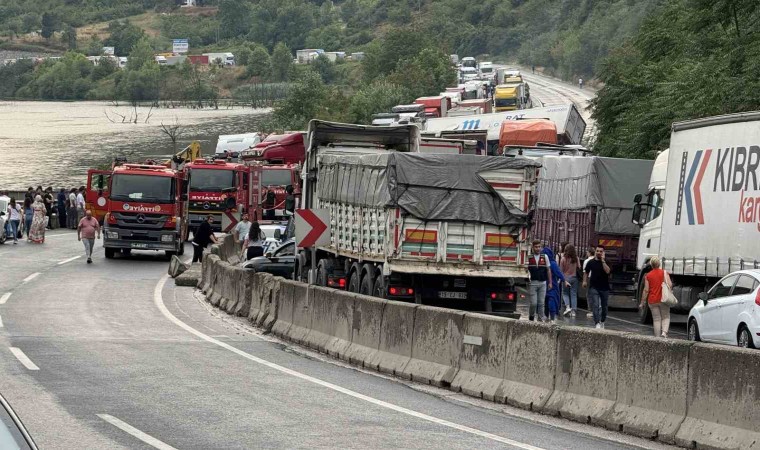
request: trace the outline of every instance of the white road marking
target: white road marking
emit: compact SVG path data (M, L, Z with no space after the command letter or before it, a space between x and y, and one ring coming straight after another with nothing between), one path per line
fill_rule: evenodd
M12 292L8 292L4 294L0 298L0 305L5 304L11 296L12 294Z
M0 316L0 328L4 327L3 326L2 318Z
M46 239L50 238L54 238L58 237L67 236L73 237L74 235L73 231L71 234L67 233L59 234L46 234Z
M176 448L169 445L139 430L115 417L107 414L97 414L98 417L147 444L159 450L177 450Z
M10 347L11 351L18 360L29 370L39 370L39 367L34 364L23 352L21 349L14 347Z
M303 380L367 402L371 404L460 431L525 450L544 450L537 447L473 428L435 417L412 410L362 394L276 364L250 354L198 331L174 316L165 306L162 297L162 291L169 276L165 274L154 288L154 302L157 307L166 318L181 328L201 339L221 347L249 360L286 374Z
M30 275L24 279L22 280L22 284L23 284L27 283L42 274L38 272L37 272Z
M79 255L74 257L66 259L57 263L57 265L62 265L75 260L81 258L81 255Z

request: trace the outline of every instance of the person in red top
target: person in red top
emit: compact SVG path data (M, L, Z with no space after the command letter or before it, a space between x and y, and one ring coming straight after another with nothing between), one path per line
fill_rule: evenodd
M667 338L670 322L670 308L666 305L661 303L663 282L667 283L668 287L672 290L672 282L668 273L661 268L661 261L657 256L651 258L649 263L652 269L645 277L645 283L639 308L644 308L647 304L652 314L655 337L663 337Z
M87 210L84 216L79 223L77 229L78 241L83 241L88 264L92 263L92 254L95 243L96 235L99 240L100 238L100 225L97 219L92 216L91 210Z

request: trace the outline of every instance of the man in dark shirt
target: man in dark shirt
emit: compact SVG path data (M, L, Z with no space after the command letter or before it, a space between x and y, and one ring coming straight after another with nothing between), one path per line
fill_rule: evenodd
M198 262L202 262L203 252L210 242L217 243L216 239L211 226L213 222L213 215L208 215L206 219L198 228L195 232L192 243L194 252L192 263Z
M603 246L597 246L595 250L595 256L593 260L588 261L584 268L584 274L583 287L589 287L588 296L591 302L594 320L597 328L604 328L607 315L609 294L610 290L609 277L611 270L607 264L605 258L605 250Z

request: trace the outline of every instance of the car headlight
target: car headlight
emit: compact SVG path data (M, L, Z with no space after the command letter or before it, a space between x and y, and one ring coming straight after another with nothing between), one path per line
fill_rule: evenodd
M118 232L108 231L106 233L106 237L109 239L118 239Z
M171 242L174 240L174 236L170 234L166 234L161 236L161 241L164 242Z

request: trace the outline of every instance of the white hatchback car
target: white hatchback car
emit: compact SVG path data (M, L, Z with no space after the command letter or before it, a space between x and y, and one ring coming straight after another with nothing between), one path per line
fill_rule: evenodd
M707 292L699 295L700 299L690 311L688 321L688 339L694 341L701 341L734 345L751 348L760 348L760 269L738 271L727 275L717 283Z

